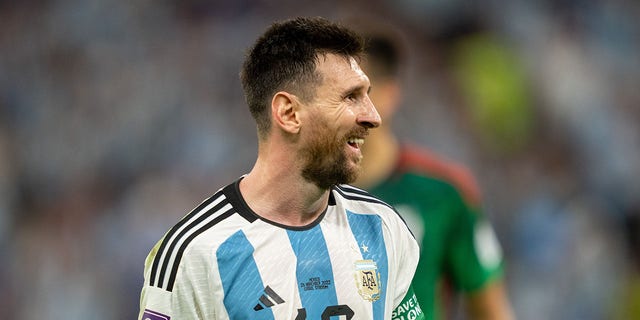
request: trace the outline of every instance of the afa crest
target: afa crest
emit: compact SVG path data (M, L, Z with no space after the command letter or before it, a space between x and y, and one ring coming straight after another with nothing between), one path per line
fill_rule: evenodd
M355 268L356 272L355 275L356 285L358 289L358 292L363 299L373 302L379 299L381 291L380 276L377 270L376 262L372 260L359 260L355 262Z

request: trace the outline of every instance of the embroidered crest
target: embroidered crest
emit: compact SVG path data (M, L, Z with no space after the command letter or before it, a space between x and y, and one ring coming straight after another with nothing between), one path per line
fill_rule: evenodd
M372 260L359 260L355 262L355 268L356 272L355 275L356 285L359 293L363 299L373 302L380 298L380 275L377 270L376 262Z

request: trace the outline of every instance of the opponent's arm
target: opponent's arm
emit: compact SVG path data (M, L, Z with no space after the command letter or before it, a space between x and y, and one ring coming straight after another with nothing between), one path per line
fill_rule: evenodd
M492 281L478 291L465 294L465 299L466 309L471 320L513 320L515 317L507 296L505 287L503 281Z

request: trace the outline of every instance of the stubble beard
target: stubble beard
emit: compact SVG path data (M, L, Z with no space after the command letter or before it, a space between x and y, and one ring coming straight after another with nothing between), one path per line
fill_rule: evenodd
M345 152L345 146L347 142L347 138L362 130L367 131L363 128L356 128L342 137L337 137L334 135L326 134L327 126L323 126L314 132L313 139L302 150L303 168L302 173L302 177L306 180L313 183L321 189L326 190L338 184L350 183L356 180L360 171L360 167L358 164L356 167L349 165L349 160Z

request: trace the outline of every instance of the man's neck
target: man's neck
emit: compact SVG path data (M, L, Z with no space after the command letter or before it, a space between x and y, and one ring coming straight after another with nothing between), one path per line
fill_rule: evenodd
M254 212L265 219L289 226L305 226L316 220L323 212L328 204L329 191L318 188L315 184L308 182L301 177L299 167L287 159L266 159L259 156L254 168L240 182L240 191L245 201Z

